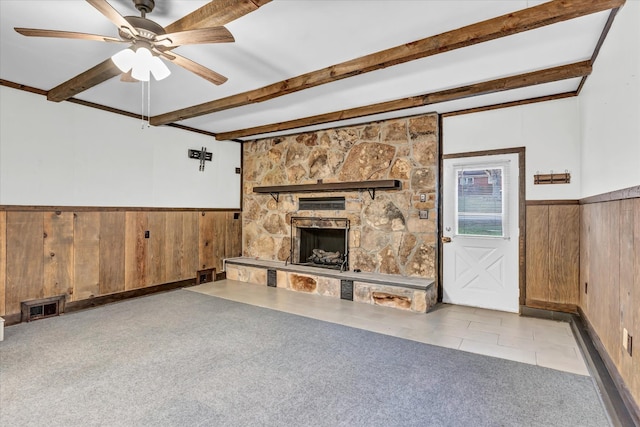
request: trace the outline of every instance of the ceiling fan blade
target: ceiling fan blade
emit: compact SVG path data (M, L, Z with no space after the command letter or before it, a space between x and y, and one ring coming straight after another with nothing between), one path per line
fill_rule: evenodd
M122 73L120 79L120 81L125 82L133 82L135 83L140 81L132 77L132 70L130 70L126 73Z
M85 33L51 30L39 29L19 28L17 27L13 29L24 36L37 37L42 37L65 38L73 39L90 40L122 43L127 42L118 38Z
M159 36L154 43L157 46L163 48L171 48L184 45L211 43L219 43L234 42L235 40L232 34L223 26L206 28L183 31L166 34Z
M104 15L108 19L113 23L119 28L127 28L130 33L134 35L138 35L137 30L115 9L105 0L85 0Z
M169 25L164 28L169 33L199 28L203 28L224 25L249 13L270 2L271 0L213 0L200 8Z
M182 67L217 85L222 84L228 80L227 78L193 61L182 56L178 55L173 52L169 54L162 52L158 52L161 56L169 60L173 63Z

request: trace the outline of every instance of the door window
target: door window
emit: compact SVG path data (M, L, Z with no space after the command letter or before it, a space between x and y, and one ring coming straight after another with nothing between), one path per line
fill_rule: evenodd
M504 174L505 168L501 166L487 168L467 168L461 167L457 169L456 204L456 235L491 237L505 237L505 224L506 216L505 207Z

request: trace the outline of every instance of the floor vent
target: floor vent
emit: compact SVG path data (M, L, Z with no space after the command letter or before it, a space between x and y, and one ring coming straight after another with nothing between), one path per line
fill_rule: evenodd
M35 300L21 302L21 322L28 322L44 318L57 316L64 312L65 295Z
M341 299L353 301L353 280L341 280Z
M205 283L212 282L215 280L215 268L209 268L211 269L206 269L197 271L196 284L197 285Z
M274 269L268 269L267 272L267 286L272 287L277 287L277 271Z

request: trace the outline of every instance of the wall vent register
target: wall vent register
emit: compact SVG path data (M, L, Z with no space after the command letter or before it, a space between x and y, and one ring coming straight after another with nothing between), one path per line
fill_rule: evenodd
M210 268L208 269L198 270L196 274L196 285L198 285L206 283L215 281L216 269L214 268Z
M341 299L353 301L353 280L348 280L345 279L341 280Z
M273 269L268 269L267 272L267 286L270 287L277 287L277 270Z
M345 197L323 197L321 198L299 198L299 210L344 210L346 205L345 204Z
M49 317L57 316L64 311L65 296L63 295L47 298L21 302L21 322L29 322L31 321Z

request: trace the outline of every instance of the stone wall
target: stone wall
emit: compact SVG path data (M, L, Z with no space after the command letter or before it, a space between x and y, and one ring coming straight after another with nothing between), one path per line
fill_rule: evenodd
M243 222L243 256L285 261L289 255L291 240L289 222L291 216L345 217L351 221L349 236L350 253L349 268L363 271L433 278L435 270L436 207L435 203L438 154L438 118L436 114L424 115L247 142L243 144ZM377 191L373 200L367 191L353 191L324 193L280 194L278 203L269 195L252 193L253 186L261 186L317 183L373 180L397 179L402 182L402 190ZM345 196L347 208L343 211L298 211L298 198L305 197ZM430 210L429 219L419 219L419 210ZM420 194L426 194L426 202L420 202Z

